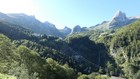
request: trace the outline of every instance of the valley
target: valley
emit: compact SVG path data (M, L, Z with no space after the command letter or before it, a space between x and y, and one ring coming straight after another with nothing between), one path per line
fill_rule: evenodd
M41 22L33 16L31 16L24 14L10 14L0 13L0 71L0 79L58 79L111 79L112 76L119 77L126 79L140 79L140 22L140 18L132 17L127 17L122 11L117 11L116 13L110 21L105 21L100 24L94 26L88 27L82 27L79 25L77 25L72 29L66 26L62 29L57 29L54 24L47 21L43 23Z

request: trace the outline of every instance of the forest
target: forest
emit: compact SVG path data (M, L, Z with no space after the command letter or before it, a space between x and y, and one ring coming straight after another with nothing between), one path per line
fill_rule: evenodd
M115 76L124 78L129 79L140 79L140 20L137 20L137 21L121 28L117 28L104 31L98 30L94 30L86 31L78 33L74 33L63 38L58 37L54 36L50 36L45 34L36 34L33 32L24 28L23 28L19 25L17 25L6 22L1 21L0 24L0 75L0 79L109 79L112 77L110 76Z

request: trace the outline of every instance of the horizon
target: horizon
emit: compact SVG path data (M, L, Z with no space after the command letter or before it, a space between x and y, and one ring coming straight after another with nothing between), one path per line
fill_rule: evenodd
M77 25L79 25L82 27L88 27L93 26L102 22L111 20L111 19L118 10L119 10L125 13L127 17L136 16L140 16L140 11L139 11L137 6L138 6L140 1L128 1L126 0L122 1L120 0L116 1L112 1L94 0L95 1L91 0L87 1L83 0L66 0L57 1L59 0L40 0L36 1L30 0L12 0L10 1L6 0L4 1L0 0L1 1L0 6L0 12L5 13L23 13L29 15L34 15L39 21L43 22L47 21L55 25L57 27L55 28L61 29L65 27L66 26L70 28L72 28ZM135 6L131 6L133 2L134 5L135 3Z

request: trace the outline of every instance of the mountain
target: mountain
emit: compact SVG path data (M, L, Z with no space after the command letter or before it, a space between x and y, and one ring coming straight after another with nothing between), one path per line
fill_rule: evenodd
M18 25L11 24L6 22L0 21L0 33L4 34L5 35L11 39L14 40L25 39L29 39L32 37L30 37L33 33L33 32Z
M108 25L109 21L103 21L103 22L94 26L92 26L88 29L95 30L99 29L100 30L109 29Z
M75 28L74 26L71 32L71 34L73 33L84 32L82 31L87 31L87 29L88 28L84 27L82 29L80 25L76 25Z
M126 14L119 10L118 10L113 17L112 20L123 21L129 20L128 19L128 17L127 19Z
M76 25L72 30L71 34L72 33L81 32L82 31L80 26L78 25Z
M0 21L10 22L8 23L19 25L36 33L43 34L51 35L63 37L63 34L60 32L59 31L56 27L55 29L55 25L52 24L47 22L43 23L36 19L35 16L30 16L22 13L16 14L8 14L0 13Z
M66 35L70 34L72 29L66 26L62 29L59 29L59 31Z
M99 47L95 45L97 44L92 43L92 41L87 37L83 37L77 38L77 35L76 37L68 38L67 40L63 39L63 41L61 38L53 36L49 36L42 34L43 35L32 32L30 30L26 29L21 26L5 22L0 22L0 33L5 35L11 39L12 41L17 47L23 45L21 46L25 46L31 50L33 50L37 52L41 57L46 58L52 58L58 62L63 63L68 63L69 66L75 69L76 69L76 71L85 73L89 73L93 71L97 71L99 67L99 66L92 64L93 63L97 63L96 60L91 60L91 58L95 58L98 59L98 56L94 54L99 52L99 50L97 50L93 47ZM79 50L75 50L75 45L74 47L75 41L75 40L79 41L78 46L77 44L77 49L81 49ZM89 50L89 52L87 56L85 52L88 51ZM84 51L81 51L82 47L84 47L86 48L82 50ZM90 69L85 69L88 67L93 67ZM87 41L87 43L81 43L79 42L84 42ZM103 67L105 63L102 63L102 65ZM96 56L93 56L89 54L91 54L92 54ZM91 57L87 57L88 55ZM106 56L102 56L100 57L104 57ZM89 49L90 47L92 49ZM107 52L103 53L106 54L106 53ZM80 56L80 60L79 58ZM79 46L81 47L78 47ZM94 50L94 53L93 52ZM86 58L88 59L85 59Z
M133 22L139 18L137 17L127 17L122 11L118 11L112 19L111 21L105 21L100 24L96 25L96 27L101 26L99 25L105 26L109 28L113 28L117 27L117 29L112 29L104 31L105 30L88 30L93 28L88 28L84 27L82 28L78 25L74 27L71 34L67 35L65 39L59 37L36 33L22 26L21 27L22 22L26 22L25 19L22 21L17 21L14 23L14 20L11 19L13 22L11 22L9 17L15 18L23 16L24 19L26 15L22 14L18 15L11 15L0 13L1 18L0 23L0 75L0 79L8 78L8 77L16 79L78 79L107 79L111 76L118 76L123 77L127 79L139 79L140 73L140 20ZM47 22L43 22L41 26L47 26L47 28L56 29L54 24ZM114 20L121 24L121 22L125 22L132 23L124 27L118 28L117 24ZM112 27L108 27L109 23L112 23ZM26 20L29 20L29 15ZM50 32L55 30L49 30ZM31 19L35 17L33 17L33 15ZM17 19L20 20L20 18Z
M48 26L50 28L57 29L54 24L51 23L47 21L45 21L44 24Z
M64 65L59 63L53 59L51 58L46 58L46 59L40 56L41 55L33 50L31 50L23 45L17 46L11 42L11 40L4 35L2 34L0 34L0 67L0 79L76 79L77 76L76 73L73 68L71 68L67 65L66 64Z
M125 14L126 13L120 12L122 11L117 11L110 22L109 21L109 25L108 23L109 28L114 28L119 27L130 24L130 23L134 22L136 18L129 19Z
M110 53L114 58L117 64L118 64L124 69L122 69L125 73L127 77L131 78L136 79L139 79L138 75L135 74L139 74L140 77L139 71L140 73L139 69L140 71L140 62L139 64L140 60L139 58L140 52L140 35L139 37L140 33L140 20L137 21L125 27L121 28L117 31L116 32L113 36L111 41L109 51L110 49ZM137 75L137 78L136 77Z
M114 15L110 21L104 21L100 24L98 24L89 28L94 29L101 29L99 30L104 29L102 30L109 29L118 28L132 23L138 19L140 18L138 17L127 17L125 13L119 10L114 14Z
M19 49L17 50L21 52L23 58L25 54L25 59L23 64L20 65L24 65L25 62L25 66L21 66L20 70L24 69L27 70L26 75L31 75L27 73L35 73L35 72L41 76L47 70L44 68L44 64L46 63L39 63L41 62L45 62L48 58L52 58L53 59L59 63L64 64L66 64L75 70L75 73L80 72L88 74L92 72L98 72L98 68L106 70L105 69L107 68L105 62L110 61L110 59L107 53L106 49L103 44L94 43L94 42L90 40L87 36L77 36L67 37L67 38L62 40L61 38L53 36L49 36L42 34L39 35L35 33L30 31L31 30L26 29L21 26L5 22L1 21L0 24L0 33L5 35L11 39L13 44L14 44L15 49L20 47L20 51ZM60 74L59 70L60 71L64 69L60 65L60 69L56 70L56 71L50 70L50 73L51 75L47 76L48 77L53 76L53 75L54 74L59 76ZM36 51L39 56L32 57L32 55L30 55L30 50ZM18 69L18 65L19 67L18 63L16 67L14 65L14 68L11 75L15 75L16 73L13 73L15 68L15 72L17 72L16 69ZM34 62L30 64L31 61L29 60L33 60L33 59L38 62ZM23 46L27 47L28 49L25 48L23 51L23 47L21 48L21 46ZM56 64L56 69L59 67L59 65ZM35 59L41 58L41 60L37 60ZM8 51L10 49L4 48ZM2 45L2 43L0 46L0 50ZM100 51L100 47L102 50L104 51ZM99 54L102 54L102 56L99 56ZM51 72L55 72L53 74L51 74ZM50 65L49 68L46 69L51 69L50 67ZM50 79L54 79L52 78L47 78ZM76 79L74 78L69 78L72 79ZM20 57L16 57L14 58L18 58ZM49 73L48 71L45 75L48 73ZM39 79L43 79L41 78L39 77ZM54 68L54 64L53 67L51 66L53 68ZM77 45L74 44L78 43L77 44ZM6 45L7 47L9 46L7 45ZM7 71L9 71L8 68ZM4 74L1 72L0 72L0 73ZM2 63L1 61L0 64ZM18 74L21 75L23 74ZM46 76L42 76L45 77L46 77ZM62 79L64 78L59 78ZM37 65L37 69L36 67Z
M100 53L102 53L101 56L102 56L106 54L102 52L108 51L107 52L113 60L109 59L110 60L109 62L106 62L106 66L109 67L105 71L109 72L110 75L121 75L127 79L139 79L140 77L140 58L139 60L140 52L140 20L138 20L124 27L118 28L118 29L114 31L115 30L110 30L104 31L96 30L96 31L94 30L72 34L68 36L67 36L68 42L69 46L74 50L78 52L87 59L90 60L94 60L94 59L99 61L101 60L103 62L106 59L108 59L108 58L103 58L104 60L100 59L98 59L98 57L100 58ZM98 47L100 51L101 52L95 53L94 52L94 51L98 52ZM92 41L86 40L90 38L90 40L94 40L95 41ZM94 61L94 63L99 63L96 61ZM96 46L94 47L92 49L92 46ZM89 51L87 52L85 54L85 51ZM90 48L90 44L92 44L91 46ZM108 57L107 55L104 57ZM91 55L91 58L90 57L89 55ZM92 58L94 56L95 56L93 59ZM94 49L95 47L95 51ZM85 41L87 42L84 42ZM97 55L98 53L98 56ZM97 56L97 59L96 58Z
M51 35L60 37L64 37L65 35L58 30L54 24L50 23L47 21L43 23L45 27L46 25L47 27L46 28L49 32L50 33L46 35ZM45 29L45 28L44 27L44 29Z
M120 12L122 11L117 11L113 17L111 21L110 21L108 26L111 28L112 27L113 28L114 27L118 27L126 25L128 23L128 19L125 14L126 13Z

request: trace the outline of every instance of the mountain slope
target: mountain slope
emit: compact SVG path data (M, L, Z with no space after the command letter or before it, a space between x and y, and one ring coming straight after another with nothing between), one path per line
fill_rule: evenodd
M140 66L140 33L140 20L137 21L121 28L117 29L114 32L113 30L103 31L98 30L96 31L92 30L87 32L78 33L69 35L66 39L67 39L69 43L68 43L70 47L71 47L76 51L86 58L89 59L87 58L92 59L89 61L95 62L93 63L98 63L98 61L97 61L99 56L98 47L99 49L100 51L101 49L100 53L102 53L102 57L104 55L103 51L105 52L106 49L106 51L107 53L108 51L109 57L114 57L112 58L116 61L112 61L114 62L113 67L109 68L110 71L110 69L114 69L116 70L111 70L111 72L109 72L109 74L120 75L125 77L129 79L130 79L134 78L139 79L137 78L140 71L139 72ZM94 48L91 48L90 48L88 44L92 44L92 42L89 43L89 42L86 37L90 37L89 38L94 40L96 45L92 45L95 46ZM93 59L89 56L87 55L91 55L93 58ZM95 48L96 52L94 52L94 49ZM88 50L88 52L84 52L87 50ZM100 45L98 46L98 44L102 44ZM102 49L102 48L104 48L105 46L105 49ZM107 63L107 67L109 66ZM102 61L103 62L105 60L102 60ZM92 52L89 51L92 50ZM94 60L95 58L95 61L92 60ZM116 62L116 67L115 65ZM93 54L95 53L95 55ZM106 55L105 57L107 57ZM97 56L97 60L96 58ZM102 58L104 59L106 58ZM111 60L110 58L109 60ZM117 73L116 71L117 69ZM103 47L102 46L103 44ZM91 49L88 49L89 48ZM92 54L89 54L90 53ZM114 67L116 68L113 68Z
M22 27L18 25L12 24L5 22L1 21L0 24L0 33L4 34L5 35L14 40L17 39L15 40L22 39L26 39L24 38L29 39L30 37L30 36L34 33L30 31L26 29L25 29Z
M0 13L0 21L4 21L9 23L19 25L36 33L43 34L51 35L63 37L63 34L58 31L58 29L54 28L50 28L52 27L56 27L52 24L48 23L43 23L38 20L33 16L29 16L25 14L20 13L22 14L6 14Z
M0 78L5 79L6 76L6 79L45 79L43 78L48 79L76 79L76 74L74 70L67 65L61 65L57 62L50 58L45 59L41 57L40 56L37 52L31 50L24 46L20 46L16 47L15 45L11 43L10 39L5 36L1 34L0 35L0 60L1 58L0 65Z
M41 55L41 57L49 58L48 57L54 58L52 59L56 60L61 63L66 63L66 62L72 67L78 71L83 72L83 71L86 67L90 66L88 64L92 65L90 63L85 61L86 60L80 60L83 63L79 63L79 60L78 60L74 57L77 55L73 50L65 41L60 39L60 38L52 36L42 35L37 35L32 32L28 31L28 30L21 27L22 26L17 26L13 24L2 22L0 24L1 30L0 28L0 33L1 33L7 36L12 39L14 44L17 46L18 46L22 45L27 47L34 51L39 52L37 53ZM84 71L86 73L89 71ZM93 71L92 69L91 71Z
M73 37L72 35L72 40L70 37L70 39L68 38L69 42L70 41L72 42L70 43L65 40L60 39L59 37L43 35L38 35L31 32L26 29L22 28L21 26L17 26L13 24L2 22L1 21L0 26L1 28L0 33L2 33L12 39L13 43L18 47L21 45L28 47L31 50L33 50L37 52L41 57L46 58L52 58L58 62L63 64L67 63L69 66L73 68L78 72L86 73L86 74L90 73L94 71L94 72L98 72L99 69L103 69L104 70L103 73L110 73L105 71L105 70L107 67L106 62L111 62L109 63L113 64L112 57L111 59L107 53L106 49L103 44L96 44L87 37L85 36L81 36L77 38L77 36ZM77 41L78 44L76 45L74 44L77 42L74 41ZM99 56L99 53L103 55L101 56ZM78 47L75 50L75 46ZM102 51L99 50L101 47ZM97 47L97 51L96 49ZM79 58L80 56L80 60ZM79 50L76 50L77 49Z
M126 16L126 14L119 10L114 14L114 15L110 21L105 21L100 24L90 27L93 29L101 29L99 30L103 29L101 30L111 29L118 28L132 23L138 19L140 18L136 17L131 18Z
M122 11L117 11L110 22L109 23L110 28L113 27L111 28L116 27L120 27L126 25L128 21L128 19L125 14L126 13L120 12Z
M139 58L140 50L140 35L139 37L140 33L140 20L136 21L138 22L133 23L126 27L122 28L118 31L117 32L114 36L111 42L112 42L110 46L110 50L112 55L114 55L114 57L116 60L116 61L118 64L123 66L125 68L123 69L126 75L132 78L137 73L140 68L140 62L139 64L140 60ZM128 70L129 68L129 72Z
M72 29L67 27L66 25L64 28L59 30L61 32L66 35L70 34Z
M84 27L82 29L80 25L76 25L75 28L74 26L71 32L71 35L73 33L77 33L87 31L87 29L88 28Z
M12 76L27 79L35 78L44 79L44 78L49 79L76 79L77 75L77 72L88 74L92 72L94 72L102 74L106 74L110 76L121 76L132 79L132 78L136 79L139 75L140 65L140 53L139 55L140 49L140 20L129 25L124 27L113 30L105 30L107 31L99 30L94 31L96 30L85 31L83 32L82 28L78 26L74 30L75 33L73 33L67 36L66 39L62 39L58 37L52 36L48 36L44 34L39 34L32 32L28 29L28 30L19 25L13 24L2 20L1 22L0 20L0 33L5 34L3 35L0 34L0 60L1 58L0 65L0 74L7 74L9 77L9 73ZM120 23L122 22L120 21L125 21L126 19L130 21L130 18L125 17L124 13L118 12L113 19L114 21L114 19ZM54 25L48 22L46 22L42 24L47 24L49 28L56 29ZM81 78L85 77L90 78L91 76L95 76L95 74L91 75L82 75L78 77ZM101 24L108 24L108 21L106 21ZM133 21L136 20L133 17ZM112 23L115 25L116 22ZM120 16L121 14L121 17L117 17ZM6 35L7 37L3 36ZM6 38L9 37L10 39ZM83 28L86 29L88 28ZM12 44L11 42L12 39Z
M116 70L114 69L119 70L119 68L115 68L116 66L115 62L114 61L110 55L109 56L108 51L107 49L103 43L95 43L95 42L90 40L89 37L90 36L84 36L79 34L75 34L72 36L70 36L65 39L70 47L77 53L77 54L76 58L77 56L79 60L86 60L86 62L90 62L89 66L91 67L88 67L84 70L88 70L90 72L92 70L96 71L97 73L98 69L100 69L103 71L100 73L104 73L108 74L107 73L109 74L111 74L109 73L113 71L112 75L118 75L117 73L119 72L114 71ZM107 61L111 66L112 64L111 68L109 67L108 66ZM107 69L110 68L109 70Z
M6 74L13 75L19 78L26 78L28 79L29 73L34 73L34 69L35 67L32 66L34 65L31 65L31 64L40 63L36 65L36 67L36 69L40 67L41 67L41 63L43 62L42 59L38 58L38 54L37 53L30 50L25 47L20 47L16 48L14 44L11 43L10 39L9 39L3 35L0 34L0 44L1 42L0 47L0 60L1 58L0 65L0 73ZM32 72L29 70L26 71L26 70L29 66L28 66L29 64L31 68L32 67L33 72L32 70ZM28 59L33 59L34 62L31 63L31 60ZM36 71L37 73L39 72L37 71ZM30 64L29 63L30 61ZM24 75L26 76L23 76Z
M127 26L123 27L119 29L117 29L117 30L113 35L109 35L103 36L98 39L98 43L99 41L101 42L107 45L105 46L108 47L108 50L110 54L115 60L115 61L118 65L118 66L122 68L120 69L124 71L123 72L119 74L123 75L129 79L135 78L134 79L136 78L133 77L136 77L139 72L140 66L140 58L139 60L140 54L139 56L140 52L140 20L137 21ZM136 79L138 79L137 77Z

